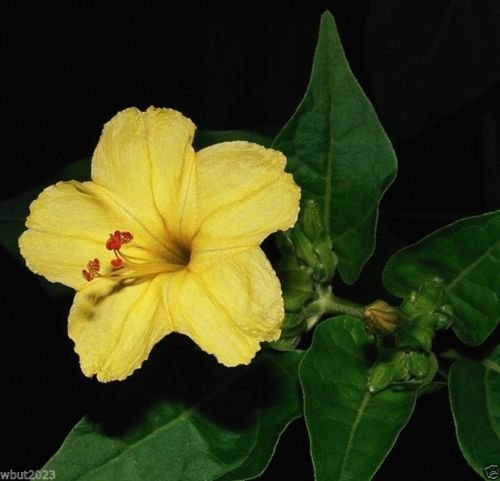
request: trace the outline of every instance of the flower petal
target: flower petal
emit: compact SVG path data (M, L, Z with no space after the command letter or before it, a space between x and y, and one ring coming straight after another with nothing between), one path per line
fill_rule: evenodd
M200 228L193 243L193 251L197 253L241 246L255 246L260 244L265 237L278 230L285 230L293 225L296 221L299 209L300 190L293 180L292 176L283 171L287 160L282 153L248 142L238 141L217 144L199 151L196 155L197 171L197 191L199 202L198 209Z
M95 182L116 194L132 213L158 230L158 223L162 223L167 235L178 242L191 234L196 224L194 217L184 215L187 203L193 201L195 194L191 191L193 186L194 154L192 143L195 127L191 121L175 110L150 108L145 113L133 108L129 108L119 113L105 125L92 162L92 178Z
M280 335L284 312L280 284L269 262L260 248L251 248L232 256L219 263L215 263L208 271L201 273L194 273L186 269L173 274L168 295L167 304L175 331L189 336L205 351L216 356L219 362L227 366L249 363L260 348L260 342L276 340Z
M82 275L82 270L90 259L99 258L105 271L108 263L107 259L111 260L114 256L104 247L110 233L117 229L132 232L135 240L127 247L127 253L150 259L175 259L169 252L169 246L166 239L160 239L112 198L105 190L91 182L80 183L72 181L58 183L45 189L30 207L30 214L26 223L28 230L24 232L19 241L21 252L31 270L44 276L52 282L59 282L78 290L87 284Z
M107 279L100 279L89 284L76 294L69 318L69 335L75 344L75 351L79 354L82 372L89 377L96 375L101 382L124 379L140 366L147 358L153 346L166 335L172 331L172 325L162 304L162 295L170 280L169 274L163 274L145 282L134 284L118 284Z

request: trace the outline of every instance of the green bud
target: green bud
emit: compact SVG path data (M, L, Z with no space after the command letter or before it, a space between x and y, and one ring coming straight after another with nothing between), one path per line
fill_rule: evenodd
M303 316L296 314L286 313L282 328L280 339L276 341L268 343L268 346L276 350L284 351L295 349L300 342L302 335L305 331L305 320Z
M370 371L367 386L370 393L374 394L381 391L396 382L408 379L409 375L407 364L406 354L404 352L394 349L383 349L379 354L379 359L375 364Z
M313 277L318 282L328 282L333 278L338 261L338 258L332 250L332 244L329 236L325 232L314 241L314 249L317 260L313 268Z
M305 303L309 300L313 293L314 289L313 282L309 273L305 268L300 265L295 257L284 257L274 264L281 282L285 307L285 310L293 312L298 311L303 308Z
M325 282L330 281L334 274L337 262L337 257L332 251L332 243L329 235L324 226L317 204L312 200L308 200L303 207L300 224L303 233L312 244L313 250L315 254L315 258L313 262L308 261L308 265L313 268L313 278L318 282Z
M441 313L436 313L434 314L435 320L435 328L436 330L440 330L447 329L451 324L451 318L445 314Z
M393 367L389 365L385 364L381 364L377 363L372 368L370 372L367 386L370 393L374 394L383 390L391 385L393 380Z
M397 383L394 387L401 389L414 389L417 387L428 385L434 377L438 369L438 363L435 355L432 353L410 352L407 357L407 361L410 378Z
M286 351L295 350L300 342L302 336L298 336L296 337L284 339L281 339L277 341L271 342L267 344L270 347L278 351Z
M303 231L307 238L314 242L326 231L323 225L323 222L316 203L312 199L306 201L301 211L301 222Z
M438 278L434 278L424 283L415 293L415 290L401 306L401 310L411 319L416 316L422 314L427 314L433 312L442 308L445 297L444 285L442 280Z
M440 307L439 313L435 314L437 315L436 330L448 329L452 325L453 321L453 309L448 303Z
M290 338L300 336L305 332L305 321L302 315L290 313L286 313L282 327L282 333L281 331L280 341L286 338Z
M447 328L451 324L452 314L452 310L450 306L443 303L446 297L443 282L440 278L434 278L424 283L418 290L413 292L402 304L400 308L401 313L408 319L409 327L396 334L396 345L401 348L415 350L423 350L427 352L431 351L433 338L436 330Z
M410 329L400 329L395 335L395 344L397 348L407 350L418 350L422 349L421 343L414 335L413 331Z
M402 329L395 334L395 343L398 348L416 350L423 350L430 353L432 346L432 342L435 332L435 316L431 314L425 316L421 316L413 321L413 324L406 328Z
M295 248L293 242L291 232L291 228L290 230L277 232L275 235L275 241L279 251L282 255L286 257L286 256L290 257L295 256Z
M415 351L413 351L408 354L407 364L409 372L412 376L418 379L422 379L429 373L430 365L428 356L426 353Z
M305 263L309 267L313 268L317 261L315 251L312 243L306 236L303 232L298 229L294 228L292 231L292 239L294 244L297 257Z
M428 366L428 371L425 377L421 379L421 383L424 384L430 383L434 378L439 368L439 364L437 359L434 353L431 352L427 354Z
M332 243L328 233L323 225L321 216L315 202L309 199L305 204L301 210L299 220L295 227L282 233L277 233L276 238L277 246L284 257L296 257L299 263L303 266L311 270L313 280L320 284L329 282L333 277L338 260L336 255L332 251Z
M451 318L452 316L453 318L453 310L450 304L445 304L441 306L440 311L442 313Z

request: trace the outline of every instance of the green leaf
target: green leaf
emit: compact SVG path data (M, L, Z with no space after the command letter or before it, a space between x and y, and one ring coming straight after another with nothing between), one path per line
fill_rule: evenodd
M377 107L392 139L401 140L407 139L430 127L445 116L453 113L497 84L500 79L500 10L495 0L477 0L473 2L462 2L454 0L426 0L416 2L412 0L372 0L367 23L366 47L367 63Z
M196 131L194 142L194 144L197 151L205 147L221 142L242 140L256 143L266 147L270 147L273 139L263 134L249 131L239 130L211 131L207 130Z
M347 62L338 34L333 16L328 11L322 17L310 82L303 100L292 117L275 139L273 146L288 156L288 169L301 187L304 199L314 199L320 208L326 226L332 237L334 250L339 257L338 269L343 280L348 283L353 283L373 251L379 201L395 176L396 162L394 151L377 118L375 111L356 80Z
M484 469L492 464L499 465L500 456L500 359L498 355L493 358L489 358L482 363L470 360L461 360L453 364L449 373L449 387L451 407L455 424L458 442L462 452L465 458L473 469L484 477Z
M315 469L316 481L363 481L371 479L393 446L399 433L409 420L415 405L416 391L398 391L386 390L374 395L367 391L368 374L376 354L374 338L367 333L359 320L346 316L340 316L323 322L315 331L311 348L305 355L300 367L300 377L304 393L304 412L311 443L311 451Z
M460 220L437 231L413 245L403 249L395 254L386 265L383 276L384 285L393 294L402 298L407 297L430 279L437 278L442 279L445 295L445 302L452 306L454 320L453 329L459 338L466 344L477 345L483 342L495 328L500 318L500 211Z
M269 462L280 434L292 420L300 416L301 407L297 376L298 363L301 357L299 352L275 353L263 352L249 367L225 368L216 363L212 357L188 347L182 338L175 337L155 349L151 360L128 380L110 386L101 401L91 413L80 421L69 435L60 449L44 468L56 470L58 477L69 481L100 480L183 481L249 479L261 473ZM176 350L176 341L182 342Z

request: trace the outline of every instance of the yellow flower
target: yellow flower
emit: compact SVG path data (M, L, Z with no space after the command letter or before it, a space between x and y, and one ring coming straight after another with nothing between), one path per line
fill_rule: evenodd
M60 282L75 289L76 293L69 317L69 335L74 342L83 372L104 382L123 379L140 366L156 343L170 332L185 334L226 366L248 364L260 348L260 342L279 339L284 313L280 283L259 245L270 233L291 227L297 219L300 193L291 176L283 171L287 160L280 152L243 141L216 144L195 153L192 146L195 125L175 110L150 108L145 113L132 107L121 112L106 124L92 160L92 182L61 182L45 189L32 204L26 230L20 238L20 248L29 268L53 282Z

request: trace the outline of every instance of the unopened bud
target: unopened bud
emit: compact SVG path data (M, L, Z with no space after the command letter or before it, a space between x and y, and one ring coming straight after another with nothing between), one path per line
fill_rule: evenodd
M401 317L398 309L382 300L377 300L365 307L363 314L363 319L366 329L373 334L389 334L395 331L398 326Z
M443 281L439 278L434 278L427 281L416 291L413 291L401 306L401 310L408 318L412 319L419 315L434 312L442 307L445 293Z
M425 353L417 351L413 351L409 353L407 363L410 374L414 377L418 379L422 379L429 373L430 365L428 355Z
M403 352L395 350L388 350L382 354L382 358L377 361L370 371L367 387L370 393L374 394L385 389L394 383L405 380L408 376L408 371L406 358L406 354Z
M276 234L277 245L279 250L284 257L295 257L300 265L307 269L311 274L313 281L320 284L329 283L334 275L338 259L332 249L332 242L329 234L325 227L317 205L313 200L307 200L301 210L299 220L295 226L287 231Z
M280 231L275 234L275 239L278 249L283 256L288 257L295 256L295 249L292 238L291 233L291 229L286 231Z
M292 338L280 339L278 341L270 342L269 347L278 351L286 351L295 350L299 344L301 340L301 336L297 336Z
M282 331L280 339L290 338L299 336L303 334L305 330L305 321L304 317L298 314L286 313L284 321L282 327Z
M333 278L338 261L338 258L332 250L332 244L329 235L324 232L323 235L319 236L314 243L314 249L316 254L317 260L313 268L313 276L316 281L321 282L328 282Z
M292 257L285 257L276 262L275 267L280 279L282 287L285 310L291 312L299 311L313 294L314 286L309 272L301 266L299 264L296 258Z
M300 342L302 335L305 331L306 326L304 317L298 314L288 313L287 311L283 324L280 339L276 341L268 343L268 346L276 350L283 351L291 350L295 349Z
M395 338L396 346L403 349L422 350L428 352L430 352L432 348L432 343L437 322L437 316L431 313L431 314L422 315L412 320L411 324L397 332Z
M313 267L317 260L314 249L313 244L300 229L294 228L292 231L292 237L297 257L304 262L307 266Z
M306 236L313 241L319 238L325 231L319 210L316 203L312 199L306 201L301 213L301 222L303 230Z

